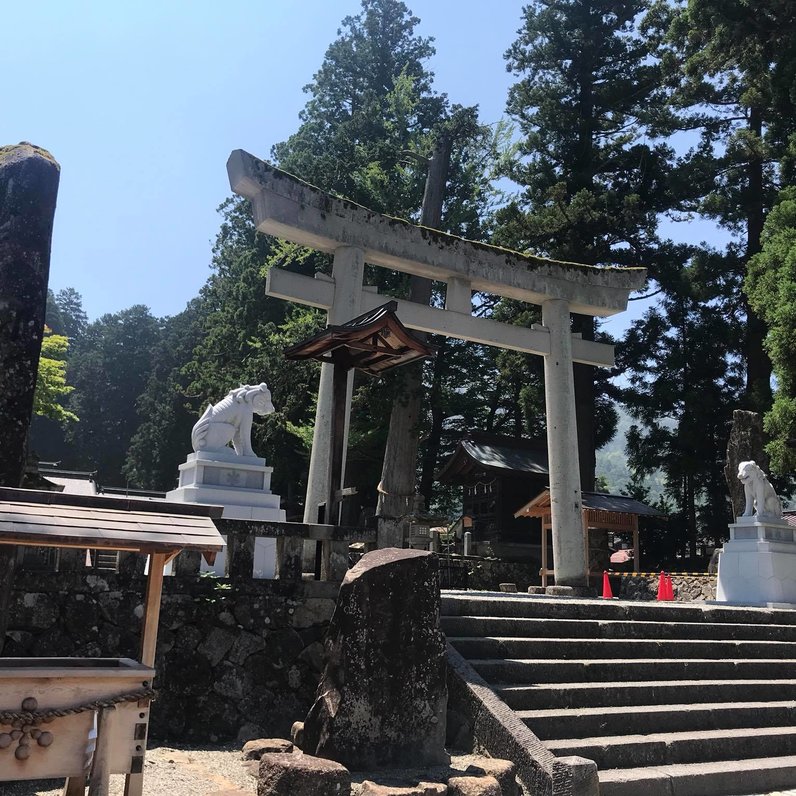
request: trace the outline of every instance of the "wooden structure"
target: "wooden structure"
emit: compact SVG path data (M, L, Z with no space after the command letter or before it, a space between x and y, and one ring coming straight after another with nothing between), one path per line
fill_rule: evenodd
M478 549L488 544L488 553L505 560L527 561L536 551L529 548L529 540L539 525L539 520L515 516L516 507L526 500L529 494L538 494L549 482L547 449L546 440L515 438L483 432L472 432L461 440L436 477L439 483L461 485L463 489L462 513L473 519L473 541Z
M584 553L587 562L586 581L588 586L592 575L602 576L602 572L592 572L589 567L589 531L597 529L619 532L627 532L632 534L634 555L634 566L636 570L641 570L639 539L639 516L658 516L660 512L645 504L630 497L603 493L582 492L582 518ZM552 511L549 487L514 513L516 517L537 517L541 519L542 529L541 541L542 561L540 573L542 580L542 586L547 586L549 577L554 575L554 570L548 566L549 558L548 534L552 528Z
M164 567L183 549L198 550L211 559L225 545L211 518L220 517L221 507L169 503L0 488L0 544L103 550L120 550L150 555L139 662L126 659L46 659L0 658L0 778L8 781L66 777L65 796L82 795L90 778L89 796L107 796L109 774L126 774L125 796L142 796L143 772Z
M353 368L377 377L390 369L433 355L433 349L408 331L396 315L397 303L392 300L341 325L331 325L312 337L285 350L286 359L314 359L333 366L333 388L331 440L329 466L330 481L327 491L325 522L338 525L340 500L343 496L343 471L348 372Z

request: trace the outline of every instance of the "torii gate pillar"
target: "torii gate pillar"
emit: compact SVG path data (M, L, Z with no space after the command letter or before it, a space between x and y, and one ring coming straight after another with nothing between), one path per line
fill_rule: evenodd
M550 353L544 356L544 373L548 456L552 522L553 556L556 586L584 586L587 562L583 538L578 449L569 304L566 300L552 299L542 303L542 323L550 332Z
M330 458L332 397L333 389L333 365L322 363L321 371L304 515L304 522L310 524L318 522L318 505L326 500L330 492L329 482L330 476L328 464ZM361 299L364 270L364 253L362 249L351 246L341 246L335 250L333 263L334 299L328 311L327 321L329 325L341 324L361 314ZM343 448L343 473L345 469L345 454L347 443L354 372L348 374L344 441Z

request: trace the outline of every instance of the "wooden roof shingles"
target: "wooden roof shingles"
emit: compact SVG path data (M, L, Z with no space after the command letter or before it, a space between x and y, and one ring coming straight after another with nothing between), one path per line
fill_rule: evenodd
M174 552L184 549L192 549L211 554L223 549L224 542L213 522L213 517L221 517L222 507L97 497L31 490L0 488L0 544L113 549L145 553Z

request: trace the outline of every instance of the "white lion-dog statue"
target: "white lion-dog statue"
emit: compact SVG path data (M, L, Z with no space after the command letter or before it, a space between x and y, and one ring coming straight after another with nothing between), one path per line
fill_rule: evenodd
M747 461L739 463L738 478L744 486L745 500L745 507L741 516L746 517L756 516L759 521L770 520L782 520L783 514L781 502L766 475L754 461Z
M209 405L193 428L191 436L192 445L195 452L224 452L231 443L237 456L256 457L251 444L251 433L254 414L265 415L275 412L270 392L265 382L255 386L245 385L230 391L226 397L215 405Z

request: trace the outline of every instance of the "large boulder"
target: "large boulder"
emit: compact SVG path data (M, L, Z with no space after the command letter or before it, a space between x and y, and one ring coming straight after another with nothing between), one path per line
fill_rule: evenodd
M438 561L435 555L422 551L387 548L368 553L346 574L325 642L326 664L314 704L304 723L301 746L306 753L335 760L355 771L446 763L450 760L444 750L447 696L444 637L439 628L439 590Z

